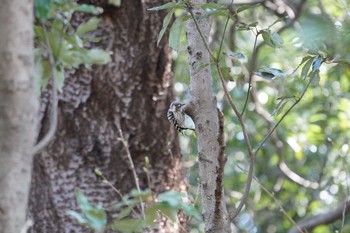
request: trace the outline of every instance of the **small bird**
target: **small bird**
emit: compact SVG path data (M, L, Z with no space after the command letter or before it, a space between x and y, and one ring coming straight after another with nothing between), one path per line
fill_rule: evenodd
M195 131L193 126L194 124L192 120L183 110L184 104L178 101L173 101L170 106L167 113L167 117L170 123L174 125L174 126L178 131L182 133L183 130L191 130Z

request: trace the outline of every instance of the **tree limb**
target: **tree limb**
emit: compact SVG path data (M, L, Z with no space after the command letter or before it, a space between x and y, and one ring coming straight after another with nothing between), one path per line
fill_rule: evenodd
M343 215L343 212L348 213L349 213L350 209L350 198L348 197L344 203L340 205L336 208L328 212L309 217L306 218L298 222L296 227L295 226L288 231L288 233L300 233L300 232L297 228L297 226L300 228L305 231L306 230L311 230L316 227L322 225L324 225L332 223L337 220L341 219Z

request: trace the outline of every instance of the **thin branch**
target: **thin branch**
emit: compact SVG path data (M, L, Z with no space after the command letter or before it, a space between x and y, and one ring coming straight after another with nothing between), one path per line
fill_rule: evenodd
M314 182L306 179L300 176L296 173L290 169L283 159L283 153L282 146L283 144L278 137L276 133L271 134L271 139L273 144L276 148L279 160L279 167L282 173L288 178L298 184L303 186L307 188L318 189L320 186L319 182ZM271 119L270 115L260 104L257 98L256 88L256 84L257 83L253 82L252 89L252 97L256 112L265 120L268 125L267 129L268 128L271 132L272 128L272 124L273 122Z
M249 154L250 160L250 165L244 193L242 197L238 206L233 213L229 214L232 221L235 217L237 217L240 212L245 204L245 203L248 198L251 186L253 175L254 168L255 158L256 153L253 153L249 137L246 130L242 117L233 102L225 83L225 81L220 67L219 64L215 64L218 71L220 78L225 94L228 99L232 109L233 109L240 123L245 141L247 149Z
M45 42L48 50L50 67L51 71L52 78L51 81L51 103L50 124L49 129L45 136L33 147L32 154L36 154L46 147L53 138L55 134L57 128L58 120L58 101L56 83L57 78L56 71L56 63L53 56L52 49L50 44L49 39L45 25L42 25L45 38Z
M259 145L255 150L255 153L257 153L262 147L279 125L289 113L301 100L305 94L308 88L312 82L315 76L315 73L313 73L309 81L303 91L299 97L291 106L282 116L280 119L270 131L265 137Z
M277 205L279 209L289 221L293 224L295 228L299 230L299 232L297 233L304 233L294 220L293 220L291 216L289 216L289 215L280 202L274 195L274 194L269 191L265 186L260 183L258 179L254 176L253 177L254 181L258 184L263 191L267 193L274 201ZM244 171L241 167L237 166L243 171Z
M292 228L287 232L290 233L298 233L301 231L298 229L307 230L311 230L316 227L320 225L328 224L332 223L337 220L341 219L343 215L343 213L347 213L350 212L350 198L347 198L345 202L333 210L328 211L330 212L320 214L306 218L297 223L297 225Z
M230 18L229 15L231 12L229 9L228 14L225 24L223 33L220 44L218 52L217 59L215 60L219 61L220 60L220 56L223 44L224 38L225 38L225 34L227 29L228 23ZM229 6L232 6L234 0L231 0L231 5Z
M241 113L242 117L243 116L247 105L250 93L251 87L252 78L253 74L253 70L255 70L256 64L255 65L256 59L257 52L256 54L257 39L259 35L259 32L256 33L253 49L252 60L252 61L249 74L248 88L246 98L243 109Z
M142 192L141 191L139 183L139 179L137 175L135 167L130 153L128 143L125 139L123 135L123 133L119 124L117 124L118 131L120 136L120 139L124 147L130 164L130 168L133 174L133 176L137 190L140 192ZM142 199L140 198L141 207L142 213L143 218L145 219L144 203Z

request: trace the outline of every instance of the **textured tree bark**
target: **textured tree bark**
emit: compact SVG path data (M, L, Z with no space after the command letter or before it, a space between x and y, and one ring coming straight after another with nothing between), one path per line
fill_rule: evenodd
M224 153L225 145L223 131L223 118L216 105L216 98L213 93L213 82L209 66L198 72L198 64L209 64L210 60L209 53L205 45L193 20L188 20L186 32L188 43L188 59L190 70L191 81L190 86L191 100L185 109L195 122L196 127L199 167L200 191L202 203L202 214L205 225L205 231L212 233L230 232L230 224L224 200L223 185L223 171L225 162ZM196 7L207 2L203 0L192 0L191 6L194 17L197 18L198 25L205 40L208 40L211 25L208 19L199 19L204 12Z
M34 64L33 55L33 1L9 0L3 0L0 4L0 55L1 59L0 66L0 233L7 233L19 232L25 221L25 216L30 182L32 159L31 151L36 137L35 123L38 107L38 99L35 94Z
M146 10L154 5L154 1L122 1L119 8L107 4L94 1L90 2L104 8L101 24L95 34L104 39L95 46L112 51L112 62L105 66L95 66L90 70L82 67L78 70L69 72L66 78L64 88L59 98L58 127L55 138L43 152L35 156L28 217L34 220L33 232L90 232L66 215L66 210L79 211L74 194L76 188L80 188L92 203L106 206L121 198L93 172L97 167L123 195L136 187L125 149L119 139L117 125L121 126L122 133L129 145L129 149L139 178L141 189L149 188L156 193L171 189L185 190L181 168L181 158L176 132L167 121L166 112L173 98L172 89L171 57L169 47L163 42L158 48L156 43L165 12L150 12ZM48 129L49 92L45 92L41 102L42 122L41 136ZM145 156L149 156L152 167L150 171L150 183L147 182L147 176L143 171ZM159 228L158 232L178 232L170 222ZM113 220L118 213L109 212L109 221ZM158 0L157 5L166 2ZM75 21L82 21L79 15Z

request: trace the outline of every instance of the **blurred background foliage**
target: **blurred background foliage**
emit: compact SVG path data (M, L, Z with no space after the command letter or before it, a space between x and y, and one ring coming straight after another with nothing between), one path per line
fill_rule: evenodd
M269 123L257 110L260 104L273 126L294 101L290 100L280 114L276 114L278 98L286 94L299 97L306 82L302 77L302 66L293 73L304 57L320 55L327 60L320 67L320 79L312 83L302 100L286 117L278 128L275 135L267 141L256 157L255 175L261 185L265 187L281 204L288 215L296 222L309 216L327 212L335 208L349 196L350 170L349 144L350 138L350 2L345 0L310 0L306 1L285 1L277 7L279 1L258 1L264 3L235 15L235 21L230 20L224 40L223 52L234 51L245 55L244 66L251 72L256 72L261 67L277 68L287 74L285 77L268 80L254 76L252 93L256 96L256 101L250 96L244 118L253 146L256 148L269 131ZM218 75L212 66L214 86L219 108L224 112L227 162L225 168L225 190L230 211L238 204L244 190L249 166L249 159L239 124L224 95ZM254 232L283 233L294 226L282 212L276 201L262 189L258 183L254 181L247 205L236 222L239 232ZM183 32L179 53L173 51L174 65L174 91L180 100L186 102L189 96L189 79L185 33ZM198 193L198 181L196 139L193 133L186 133L180 139L185 162L185 173L190 187L190 191L195 197ZM248 87L248 78L243 79L244 69L237 61L226 57L221 63L230 68L231 76L227 85L238 109L243 109ZM252 57L255 37L253 30L237 30L240 21L246 24L257 22L257 30L265 29L276 20L289 14L289 17L271 27L271 32L278 32L283 41L282 48L273 48L264 43L262 36L258 36L256 57ZM213 27L210 39L210 46L214 51L219 48L226 17L214 17ZM311 231L316 233L341 232L350 232L350 217L346 216L344 227L340 220L330 224L317 227ZM191 232L201 232L201 226L193 225ZM236 5L242 1L233 1ZM293 177L299 182L292 181ZM247 3L255 1L243 1Z

